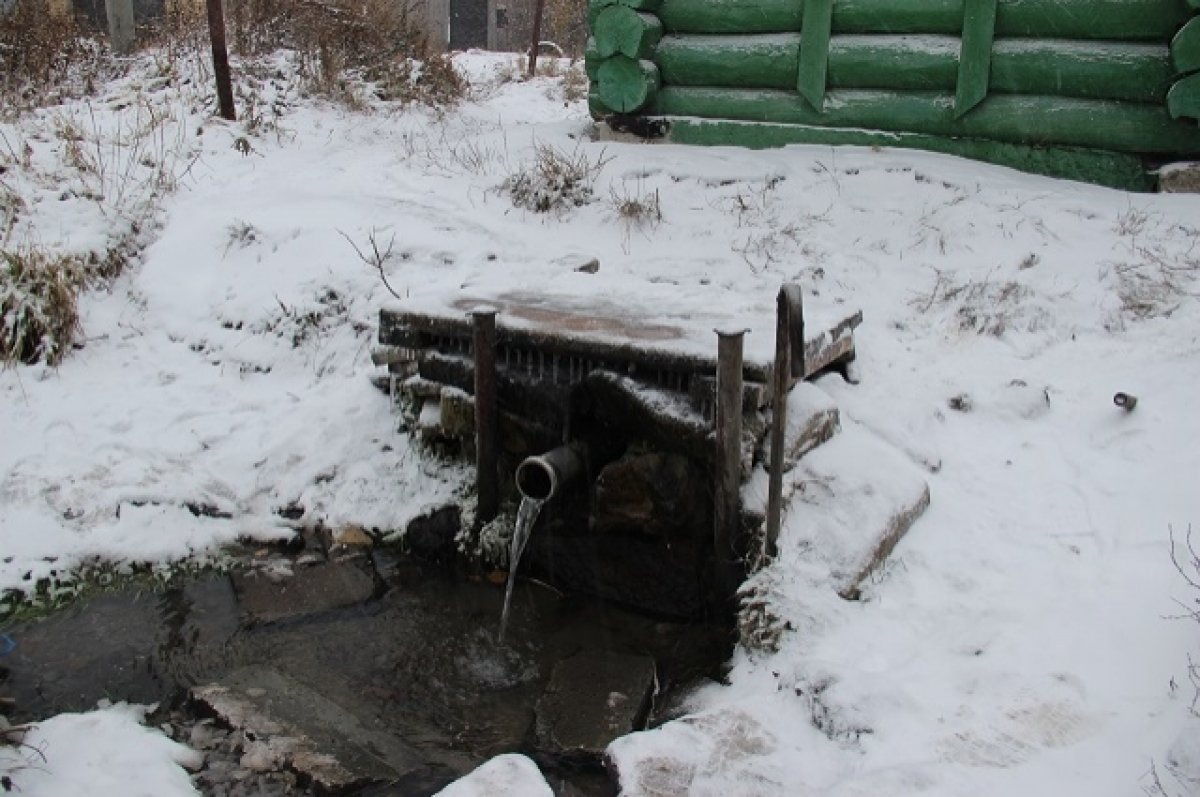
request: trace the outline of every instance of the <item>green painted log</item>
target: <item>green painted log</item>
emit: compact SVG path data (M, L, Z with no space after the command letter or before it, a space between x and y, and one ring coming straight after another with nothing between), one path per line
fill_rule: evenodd
M683 88L667 86L657 93L656 111L666 115L868 129L993 140L1027 145L1080 147L1134 153L1200 154L1200 127L1171 119L1163 106L1039 96L992 95L962 119L954 119L952 95L933 92L901 92L845 90L827 92L824 112L816 113L794 93L765 90Z
M1170 42L1170 51L1174 67L1180 74L1200 70L1200 15L1189 21L1175 36Z
M584 57L584 64L585 72L591 82L595 82L597 70L604 59L599 54L597 50L594 38L589 37L586 42Z
M653 101L660 87L659 71L653 63L647 60L636 60L620 54L603 61L597 69L597 94L604 105L618 113L632 113L641 109Z
M1154 188L1154 179L1136 156L1097 150L1037 147L978 139L967 139L865 130L719 120L671 119L667 138L672 142L691 145L727 145L755 148L766 148L800 144L835 146L892 147L919 149L964 157L1045 175L1094 183L1124 190L1147 191Z
M1192 14L1186 0L1000 0L997 11L996 36L1084 39L1141 40L1167 41ZM767 33L800 31L803 12L800 0L663 0L658 13L669 33ZM833 8L832 29L834 33L921 33L960 34L963 17L962 0L837 0Z
M955 117L962 117L987 97L997 4L997 0L964 0L964 16L961 49L959 59L955 101Z
M661 0L589 0L587 14L589 28L593 27L598 16L604 9L614 6L623 6L634 10L650 13L657 13L661 6Z
M594 119L600 120L612 112L612 109L605 105L599 97L595 86L592 86L588 96L588 107L590 116Z
M1002 93L1037 94L1156 103L1163 103L1174 76L1168 51L1164 45L1052 40L1011 39L994 41L990 68L989 91ZM686 86L792 89L794 85L800 44L799 34L768 34L748 36L666 36L653 54L665 85ZM828 87L950 91L956 87L960 39L948 36L834 36L829 44Z
M1194 120L1200 120L1200 74L1195 74L1178 81L1170 89L1167 96L1167 108L1170 115L1173 119ZM1200 136L1200 127L1192 126Z
M654 47L662 37L663 30L662 25L658 18L652 15L635 11L625 6L610 6L600 13L592 29L596 52L603 59L619 54L635 59L650 57Z
M803 0L805 18L807 22L801 32L797 86L798 93L818 112L822 109L827 82L828 49L831 32L831 20L833 0Z

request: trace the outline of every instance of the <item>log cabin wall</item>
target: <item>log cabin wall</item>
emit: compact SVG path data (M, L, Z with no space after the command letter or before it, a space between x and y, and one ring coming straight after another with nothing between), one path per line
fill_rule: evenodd
M716 0L591 0L586 64L591 85L589 103L594 117L685 143L766 146L802 143L913 147L969 157L1052 175L1143 191L1154 187L1153 168L1163 162L1200 157L1200 0Z

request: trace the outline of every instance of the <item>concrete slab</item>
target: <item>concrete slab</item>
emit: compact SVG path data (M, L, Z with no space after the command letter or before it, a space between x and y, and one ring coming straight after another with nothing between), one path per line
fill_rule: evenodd
M291 574L270 573L260 570L235 571L230 577L245 621L252 623L266 623L323 612L364 602L373 596L375 589L374 575L362 560L343 560L319 563L315 565L294 569Z
M556 664L545 692L535 707L537 746L546 752L600 756L614 739L641 728L649 709L655 683L655 663L649 656L586 650Z
M372 782L406 780L422 782L429 770L420 753L393 735L368 729L352 714L304 684L270 668L258 665L235 670L214 683L193 688L190 695L232 727L242 731L247 739L241 766L250 769L291 768L326 792L342 790ZM444 781L445 775L440 773L433 780Z

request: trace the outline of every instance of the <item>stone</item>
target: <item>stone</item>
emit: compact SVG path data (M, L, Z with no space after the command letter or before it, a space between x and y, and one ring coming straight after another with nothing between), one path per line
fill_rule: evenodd
M248 739L238 764L243 770L266 771L290 767L309 779L322 792L338 791L377 781L402 782L405 777L424 778L428 768L419 751L390 734L367 728L357 717L308 686L267 666L252 666L233 670L216 683L193 687L191 696Z
M710 512L711 502L710 479L688 458L678 454L649 452L629 454L603 468L596 481L593 508L594 519L593 528L597 534L638 534L669 538L710 536L711 532Z
M475 406L474 397L465 391L455 387L448 386L442 388L440 395L440 414L441 428L443 435L453 438L465 438L473 436L475 432Z
M535 708L535 732L539 749L558 754L582 754L599 757L614 739L642 728L649 710L655 682L655 661L647 656L592 650L584 650L556 664L546 689Z
M314 614L365 602L373 596L376 588L374 574L368 571L363 560L345 560L324 563L301 569L290 577L275 580L258 571L236 571L230 576L244 619L251 623L268 623L290 618Z
M1200 162L1186 162L1166 166L1159 172L1159 190L1164 193L1200 193Z
M413 556L430 561L447 562L454 558L456 551L456 539L461 527L461 512L457 505L449 504L431 510L411 520L407 527L405 539L409 550Z
M375 544L373 539L362 526L355 524L348 524L335 531L333 538L335 544L348 547L371 547Z

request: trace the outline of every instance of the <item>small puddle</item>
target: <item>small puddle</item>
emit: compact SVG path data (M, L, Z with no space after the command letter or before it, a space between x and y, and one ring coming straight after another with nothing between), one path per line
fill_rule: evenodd
M376 596L352 606L263 623L248 623L230 576L210 573L158 593L132 590L101 595L42 620L0 629L15 645L0 661L0 694L15 701L6 714L16 723L62 712L90 710L101 699L159 704L185 711L187 688L212 683L243 667L266 666L334 702L366 727L394 735L419 752L427 766L418 793L430 792L495 755L515 751L533 755L559 794L613 794L616 789L596 765L573 769L578 763L537 751L533 717L556 664L581 652L604 651L653 657L660 689L656 705L702 678L715 676L730 653L731 631L713 626L659 622L598 602L567 597L534 583L515 581L505 590L377 551L359 563L380 581ZM498 642L496 619L511 605L503 643ZM304 579L305 568L296 566L294 579Z

